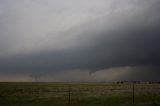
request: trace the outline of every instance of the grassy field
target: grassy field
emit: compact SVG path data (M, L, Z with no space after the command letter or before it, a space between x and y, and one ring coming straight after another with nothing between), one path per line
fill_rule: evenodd
M122 84L112 83L13 83L1 82L0 85L0 106L133 106L133 84L129 83ZM135 84L134 102L134 106L160 106L160 84ZM70 92L70 104L69 101L69 90Z

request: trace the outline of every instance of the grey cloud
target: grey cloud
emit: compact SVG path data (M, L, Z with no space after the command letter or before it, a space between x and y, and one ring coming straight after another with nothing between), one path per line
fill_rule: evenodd
M2 60L0 63L1 63L1 69L7 71L25 72L38 73L48 73L49 71L68 70L78 69L85 70L96 70L109 68L113 67L134 66L138 66L157 65L157 67L160 63L160 55L159 57L160 51L159 43L160 37L159 26L148 28L142 29L128 29L117 31L106 32L102 33L91 41L86 43L85 45L69 48L59 51L52 51L40 52L35 54L23 55L19 55L16 57L11 58ZM84 41L81 38L82 42Z
M67 34L63 34L60 32L65 32L80 24L90 23L87 21L92 21L92 23L96 23L95 22L97 18L102 19L102 22L94 24L96 30L96 28L101 28L104 30L109 28L112 26L116 26L118 22L122 20L128 20L132 19L132 15L138 14L143 18L138 22L142 22L143 25L142 21L144 18L146 23L146 17L153 20L159 15L157 15L159 8L158 9L159 0L140 0L142 1L136 0L122 0L121 2L116 0L106 0L108 1L102 0L84 0L80 1L70 0L66 2L65 0L44 0L46 1L40 0L17 0L13 1L9 0L1 1L2 8L0 18L0 35L1 33L0 40L1 44L0 48L2 49L0 57L7 55L15 55L21 53L30 53L42 51L47 48L51 50L56 49L65 48L66 46L75 45L77 41L73 44L67 42L74 42L72 37L77 38L77 34L70 35L72 33ZM78 32L83 34L83 29L82 32ZM91 26L86 25L90 28ZM155 23L150 21L149 21L151 23ZM95 25L98 24L99 26ZM71 38L71 40L68 39ZM92 32L87 32L90 33ZM79 35L82 36L84 35Z
M87 72L89 77L89 71L94 72L100 70L108 70L111 68L115 69L121 67L133 67L134 70L129 73L131 74L126 74L125 78L130 79L135 79L135 73L140 73L138 72L147 73L140 80L148 79L152 79L155 75L149 77L148 75L152 73L159 73L160 57L160 30L160 26L159 22L160 18L159 7L159 0L154 0L152 1L146 0L138 1L140 0L130 1L124 0L123 3L117 2L113 0L112 9L110 6L110 13L106 14L100 14L102 15L91 20L86 17L85 21L80 19L78 22L75 21L76 24L69 26L65 29L65 25L61 27L58 27L63 29L58 31L51 31L51 25L48 32L47 27L46 27L41 31L44 27L38 26L36 31L31 30L36 28L36 25L28 30L23 29L23 27L21 31L18 31L22 24L15 23L15 30L7 29L6 30L4 26L9 24L7 22L0 26L5 29L0 31L0 47L1 51L0 58L0 74L24 74L36 76L40 76L47 75L51 73L60 73L62 74L68 72L68 70L78 70L85 71L83 73ZM148 67L143 69L143 71L135 71L142 68L134 68L135 67ZM69 20L62 22L67 22L68 25L72 20L74 18L69 18ZM27 31L31 31L31 35L27 36L25 32L29 33ZM18 52L13 55L9 55L14 51ZM95 8L95 3L90 7ZM45 21L41 23L47 23L51 21ZM13 36L11 36L11 32L15 32ZM123 77L119 77L115 79L123 79ZM120 4L120 6L116 6L116 3ZM18 36L23 33L25 35ZM26 51L31 51L27 54ZM149 71L153 69L156 71ZM39 13L38 16L42 16ZM89 16L94 16L95 14ZM68 16L66 13L66 17ZM75 16L79 16L79 14ZM40 34L39 36L36 34ZM26 78L30 78L30 76Z
M1 74L0 77L0 81L32 81L30 82L37 81L45 81L65 82L100 82L104 82L123 81L158 81L160 80L159 76L160 72L158 71L160 68L155 66L138 67L134 67L124 66L126 67L111 68L107 69L99 70L91 74L89 70L75 70L59 71L41 75L33 74L23 74L25 73Z

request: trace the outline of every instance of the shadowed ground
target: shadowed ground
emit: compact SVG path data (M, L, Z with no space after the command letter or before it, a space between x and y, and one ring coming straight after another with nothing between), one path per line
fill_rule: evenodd
M11 83L3 82L1 83L0 84L0 105L3 106L68 106L69 96L69 88L71 89L70 96L70 106L132 106L133 104L132 97L133 99L132 93L133 89L132 88L132 84L130 83L119 84L115 83L39 83L41 82L35 83ZM135 102L134 106L160 106L160 84L135 84Z

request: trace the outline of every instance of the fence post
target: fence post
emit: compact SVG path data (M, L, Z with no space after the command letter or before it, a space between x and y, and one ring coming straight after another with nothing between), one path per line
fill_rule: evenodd
M70 99L71 87L69 85L68 97L68 106L70 106Z
M134 85L132 87L133 89L132 94L133 92L132 97L133 95L132 99L133 105L134 106L135 98L135 89L134 80L132 85Z

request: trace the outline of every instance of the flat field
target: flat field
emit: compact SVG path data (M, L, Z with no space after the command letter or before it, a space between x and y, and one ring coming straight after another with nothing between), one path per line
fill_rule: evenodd
M0 106L134 106L160 106L160 84L134 84L134 97L133 94L133 84L131 83L118 84L116 83L60 83L32 82L34 83L27 82L23 83L21 82L17 83L5 82L1 82L0 85Z

